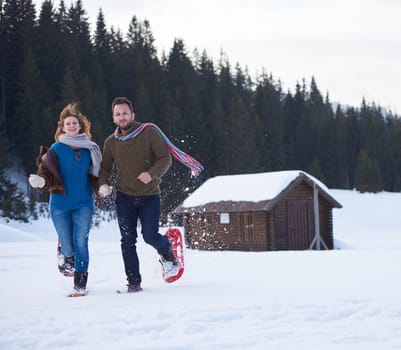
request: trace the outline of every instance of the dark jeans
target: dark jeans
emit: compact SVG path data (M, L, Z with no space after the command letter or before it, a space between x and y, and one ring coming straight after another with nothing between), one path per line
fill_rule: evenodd
M119 226L121 234L121 246L123 259L128 282L130 284L141 283L141 278L139 266L139 261L136 248L137 236L137 223L139 218L142 228L142 234L145 242L155 248L159 254L166 253L169 249L169 242L167 238L159 233L160 205L160 195L138 196L132 196L117 191L116 206Z

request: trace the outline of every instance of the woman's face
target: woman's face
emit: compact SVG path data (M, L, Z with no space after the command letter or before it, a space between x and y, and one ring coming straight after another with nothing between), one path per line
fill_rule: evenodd
M78 119L74 116L70 116L66 118L65 118L64 122L63 131L67 136L74 136L78 134L80 130L80 125Z

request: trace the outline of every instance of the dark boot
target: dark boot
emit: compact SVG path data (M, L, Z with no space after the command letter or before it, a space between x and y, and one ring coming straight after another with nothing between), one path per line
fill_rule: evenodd
M70 277L74 276L75 269L74 266L75 262L75 258L74 256L70 257L65 257L64 255L64 263L63 270L64 268L63 274L68 277Z
M141 283L134 283L132 284L128 284L127 294L128 293L133 293L142 291L144 289L141 287Z
M60 273L61 273L65 276L70 277L74 276L75 269L74 266L75 257L74 256L70 257L65 257L61 251L61 247L59 243L57 249L57 254L58 266Z
M161 253L161 257L165 260L163 261L172 262L175 266L177 263L177 261L175 257L173 252L171 243L170 242L168 251L162 254Z
M87 272L83 273L75 273L74 278L74 292L69 296L82 296L87 294L86 290L86 286L87 282L88 274Z
M161 263L163 270L163 278L167 278L178 274L179 268L178 262L173 252L171 243L170 243L168 251L162 254L161 253L161 257L159 261Z

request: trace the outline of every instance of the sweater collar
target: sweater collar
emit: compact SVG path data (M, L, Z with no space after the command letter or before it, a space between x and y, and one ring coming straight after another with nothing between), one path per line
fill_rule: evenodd
M130 129L126 130L126 133L124 134L122 133L120 128L117 129L117 135L120 136L124 136L130 133L135 130L143 124L134 120L132 125Z

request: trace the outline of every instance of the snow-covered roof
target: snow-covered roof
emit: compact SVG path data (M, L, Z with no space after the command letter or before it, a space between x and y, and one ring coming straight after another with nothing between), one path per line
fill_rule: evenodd
M186 208L201 206L209 203L225 201L229 201L238 202L242 201L255 202L270 200L274 198L290 185L301 173L309 178L324 191L330 194L329 189L321 182L312 176L300 170L292 170L290 171L284 171L249 174L218 176L209 179L204 183L195 191L182 203L181 207Z

